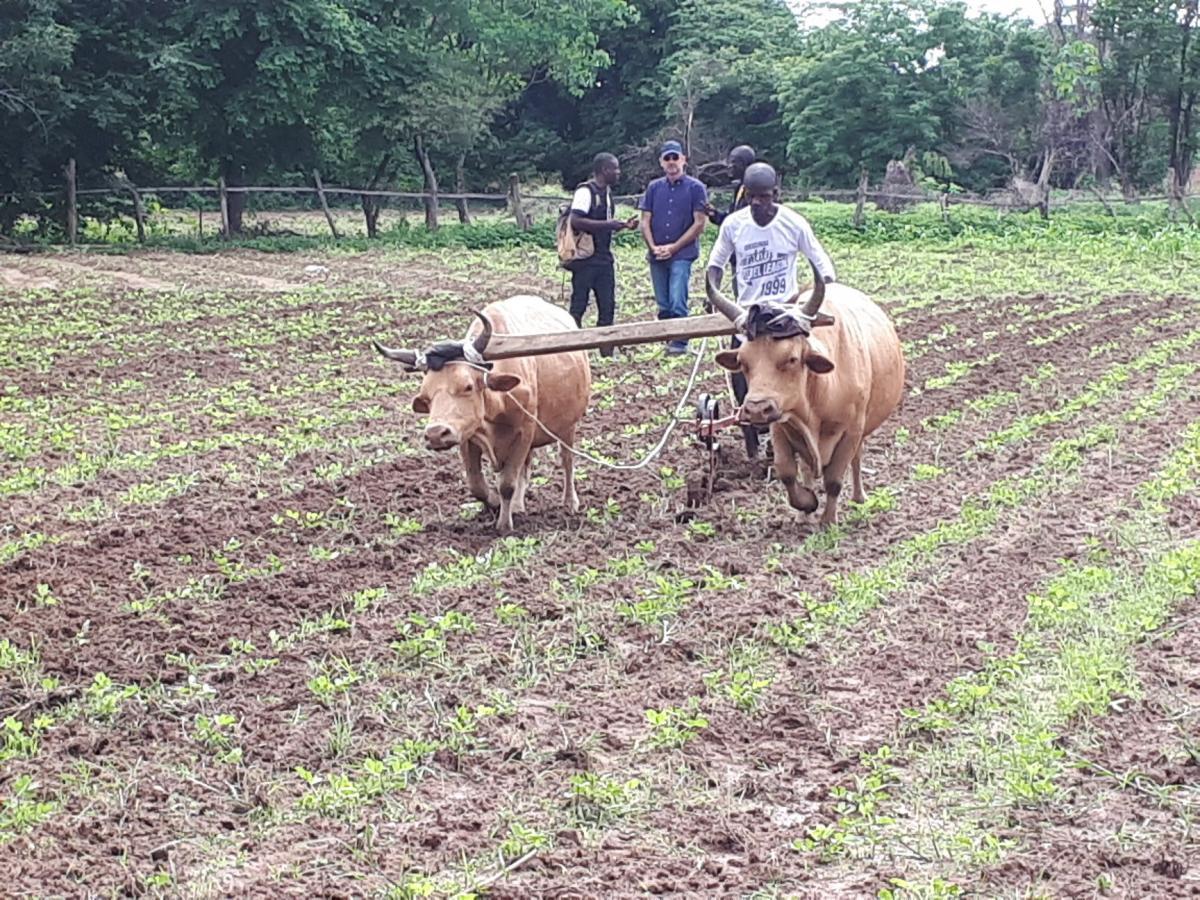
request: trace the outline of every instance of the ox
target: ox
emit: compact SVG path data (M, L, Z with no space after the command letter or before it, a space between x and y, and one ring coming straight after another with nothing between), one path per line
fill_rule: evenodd
M591 376L587 355L580 351L484 363L481 355L493 333L527 334L565 331L578 327L566 312L535 296L515 296L487 305L462 341L442 342L422 352L392 349L375 344L382 356L402 363L408 371L424 371L423 381L411 405L415 412L430 416L424 435L427 447L438 452L458 447L471 494L499 512L497 526L502 532L513 529L513 512L523 513L533 449L561 440L560 457L564 473L563 503L572 514L578 510L572 450L576 429L590 400ZM481 464L485 457L499 476L499 492L488 486Z
M898 336L886 313L862 292L841 284L826 285L814 269L815 285L803 306L799 297L795 304L756 303L744 309L723 295L711 279L706 284L711 305L736 323L746 339L739 348L718 352L716 360L724 369L744 374L749 388L739 416L744 424L770 424L775 471L785 486L791 506L808 514L818 509L818 499L811 486L814 479L822 478L827 499L820 524L836 524L838 500L847 464L852 468L854 501L865 500L860 466L864 440L894 412L902 396L906 368Z

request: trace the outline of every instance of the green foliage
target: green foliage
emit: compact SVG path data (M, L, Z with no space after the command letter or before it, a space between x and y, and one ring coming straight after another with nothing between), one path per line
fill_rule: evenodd
M620 780L589 771L571 776L569 794L576 820L581 823L601 826L629 816L645 804L648 792L645 786L637 779Z
M61 238L63 165L73 156L82 186L110 185L113 196L81 198L85 239L133 241L129 197L116 191L133 182L272 182L307 186L314 166L330 181L374 187L432 187L435 180L497 190L504 172L559 172L567 184L581 182L599 148L623 153L627 192L637 192L660 171L652 148L665 134L685 140L695 164L719 160L732 144L744 142L809 185L851 187L864 167L878 183L889 161L905 157L918 183L951 191L1003 187L1016 177L1074 186L1117 178L1131 190L1157 186L1167 165L1186 180L1199 138L1191 111L1200 92L1200 25L1170 4L1142 0L1097 0L1088 24L1059 31L942 0L874 0L830 5L833 19L810 31L784 0L583 0L571 4L537 2L304 0L261 8L219 0L187 0L164 10L143 0L96 5L73 0L19 0L0 27L0 232L49 240ZM445 238L405 235L401 242L435 246L495 247L529 239L482 228ZM246 194L229 195L234 231L240 232ZM378 213L379 203L363 197L364 209ZM146 198L153 215L162 199ZM266 249L297 245L266 241Z
M667 707L660 710L648 709L644 713L651 730L645 741L647 748L676 748L681 747L695 738L700 731L708 727L709 719L699 712L699 700L693 696L684 707Z
M419 595L450 588L467 587L494 576L530 558L540 548L537 538L521 538L507 537L501 539L489 550L476 556L463 555L453 551L449 563L432 563L414 578L412 590Z

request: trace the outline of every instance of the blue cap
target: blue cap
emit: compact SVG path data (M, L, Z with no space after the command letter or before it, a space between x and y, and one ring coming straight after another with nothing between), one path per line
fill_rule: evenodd
M683 148L679 141L669 140L664 143L660 150L660 158L668 154L673 153L683 155Z

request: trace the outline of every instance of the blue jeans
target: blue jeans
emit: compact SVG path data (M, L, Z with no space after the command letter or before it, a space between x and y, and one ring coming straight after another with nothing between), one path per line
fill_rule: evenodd
M667 261L650 260L650 268L653 287L658 307L658 319L684 318L689 315L688 286L693 260L675 259ZM687 341L670 341L668 347L677 350L686 349Z

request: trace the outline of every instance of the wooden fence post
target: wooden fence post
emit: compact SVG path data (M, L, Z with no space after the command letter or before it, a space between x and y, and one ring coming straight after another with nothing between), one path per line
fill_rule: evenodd
M518 175L514 173L510 175L509 190L509 203L518 228L523 231L529 230L532 224L532 219L523 209L520 191L520 184Z
M134 204L134 213L139 243L145 243L145 210L140 193L133 184L129 181L128 188L132 195Z
M949 224L948 203L948 194L945 190L939 193L938 202L942 219L944 223Z
M864 223L864 209L868 185L868 172L864 167L861 171L856 197L856 204L853 221L854 227L861 228Z
M77 240L78 222L76 171L76 159L70 158L65 168L67 203L66 215L68 239L71 246L75 245Z
M328 205L319 170L313 169L313 175L317 192L321 206L333 237L336 240L340 238L336 228L331 212Z
M1171 221L1177 220L1180 210L1192 226L1196 225L1195 219L1187 206L1183 185L1180 181L1174 168L1170 168L1169 173L1169 208Z
M1088 189L1098 200L1102 205L1106 213L1111 217L1115 218L1116 214L1113 208L1102 192L1094 185L1089 185Z
M231 236L229 216L229 209L227 189L225 178L221 176L218 181L218 186L221 222L221 230L220 235L222 239L228 240Z

